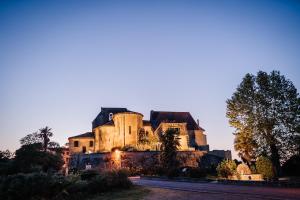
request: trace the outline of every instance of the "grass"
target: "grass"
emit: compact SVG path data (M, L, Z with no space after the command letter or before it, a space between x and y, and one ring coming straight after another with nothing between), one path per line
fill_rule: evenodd
M89 199L90 200L140 200L142 199L150 193L150 190L145 188L141 186L133 186L132 188L128 189L116 190L98 195L94 197Z

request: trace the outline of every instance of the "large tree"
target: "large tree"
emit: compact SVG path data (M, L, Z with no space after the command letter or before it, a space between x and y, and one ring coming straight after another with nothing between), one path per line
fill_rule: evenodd
M252 159L257 155L269 155L278 174L280 171L280 161L287 159L290 155L295 154L299 145L294 138L299 138L300 128L300 99L298 95L297 90L291 81L287 79L277 71L272 71L269 75L265 72L259 71L256 76L251 74L247 74L230 99L227 100L227 115L230 125L235 128L235 147L241 156Z
M176 158L178 147L180 146L179 139L179 132L177 129L171 128L169 129L168 129L160 135L160 140L162 144L161 160L163 168L166 170L169 170L173 168L176 168L178 164L178 162Z
M50 148L59 148L59 144L55 142L50 140L50 139L53 135L54 134L50 131L53 130L47 126L46 127L39 129L39 131L27 135L20 140L21 145L26 145L39 143L41 144L44 151L45 151Z
M60 170L63 164L62 156L60 152L51 151L44 151L43 145L40 143L36 143L34 144L22 145L16 152L15 158L14 159L15 167L17 172L26 172L24 173L31 172L37 170L41 170L45 172L52 170L56 171Z

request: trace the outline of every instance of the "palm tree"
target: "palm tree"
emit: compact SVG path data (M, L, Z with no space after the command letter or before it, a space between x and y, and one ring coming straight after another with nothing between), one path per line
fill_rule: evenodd
M170 128L166 130L166 131L159 135L160 139L162 143L162 146L161 159L163 167L168 170L172 168L176 168L178 166L178 162L176 158L178 148L180 147L179 136L179 131L173 128Z
M49 145L50 139L51 136L52 138L53 134L51 131L52 129L47 126L38 130L40 131L39 136L43 141L43 150L46 151L47 151Z

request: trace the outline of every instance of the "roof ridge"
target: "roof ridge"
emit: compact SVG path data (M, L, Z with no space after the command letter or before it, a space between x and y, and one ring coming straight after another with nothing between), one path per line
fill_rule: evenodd
M152 112L160 112L163 113L161 112L169 113L167 112L171 113L169 112L174 113L191 113L187 111L156 111L152 110Z

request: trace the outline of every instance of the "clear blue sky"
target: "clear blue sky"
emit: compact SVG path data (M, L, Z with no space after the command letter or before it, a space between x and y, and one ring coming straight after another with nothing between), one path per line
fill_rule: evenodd
M52 128L55 135L54 139L63 145L69 136L91 130L91 123L102 107L124 107L143 113L147 119L151 110L190 111L195 119L199 119L202 127L206 129L207 136L211 149L233 149L233 138L232 131L225 116L226 108L226 99L230 97L245 74L249 72L279 70L300 89L300 1L153 1L23 1L1 0L0 5L0 148L14 150L19 147L20 138L46 125Z

